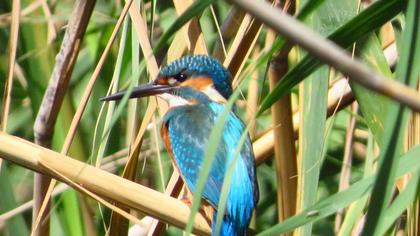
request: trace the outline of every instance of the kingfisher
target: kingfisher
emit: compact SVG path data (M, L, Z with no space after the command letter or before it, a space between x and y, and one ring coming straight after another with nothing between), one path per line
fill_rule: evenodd
M205 55L196 55L192 56L185 56L169 64L161 69L156 79L150 83L134 88L128 97L135 98L157 95L169 103L168 112L163 116L161 128L161 136L174 165L190 192L194 195L210 134L219 116L224 112L228 99L232 95L231 74L216 59ZM204 201L212 211L208 217L212 225L212 235L216 235L216 222L217 214L223 214L223 220L220 231L220 235L227 236L239 236L246 235L253 211L257 204L259 196L253 150L249 135L246 139L235 162L226 204L225 212L218 212L218 206L224 179L229 166L235 158L234 153L245 127L241 120L234 111L230 111L224 127L222 135L202 195ZM101 99L102 101L119 100L124 96L125 90Z

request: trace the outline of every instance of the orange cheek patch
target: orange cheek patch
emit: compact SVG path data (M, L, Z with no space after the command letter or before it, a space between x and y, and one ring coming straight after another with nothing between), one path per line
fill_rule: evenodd
M188 86L193 88L197 90L203 90L212 85L213 83L211 79L203 76L204 77L197 77L189 79L183 82L180 86L184 87Z

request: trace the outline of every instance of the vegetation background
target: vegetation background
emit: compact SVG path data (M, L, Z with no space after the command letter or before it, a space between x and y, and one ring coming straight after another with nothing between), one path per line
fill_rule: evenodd
M164 103L153 98L116 103L101 103L98 99L108 93L131 88L155 78L159 67L187 54L207 54L218 58L231 72L236 93L237 112L245 122L254 144L261 197L250 227L260 235L419 235L420 125L419 107L420 33L420 2L415 0L314 0L254 1L250 0L218 1L205 0L143 1L95 1L15 0L0 2L0 87L1 97L0 170L0 235L97 235L125 235L129 229L132 235L181 235L182 231L209 234L209 228L199 215L194 221L183 202L169 198L179 195L181 185L159 137L159 121L166 108ZM96 167L92 168L27 143L17 136ZM38 216L44 200L46 191L51 197L50 207ZM112 175L122 176L146 187L134 186ZM217 144L217 128L224 123L217 123L210 146ZM50 177L55 177L73 187L61 183L50 185ZM198 202L194 201L191 213L197 213ZM327 39L339 46L330 48ZM151 216L169 224L159 223ZM294 15L294 20L284 14Z

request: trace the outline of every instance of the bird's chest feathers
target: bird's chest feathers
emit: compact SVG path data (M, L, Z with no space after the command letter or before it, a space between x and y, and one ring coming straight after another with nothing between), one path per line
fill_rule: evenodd
M192 172L198 171L198 167L201 166L208 142L209 137L213 127L218 117L219 113L212 108L205 104L201 104L193 107L188 106L172 108L164 117L164 123L162 129L162 135L167 147L169 148L176 163L181 169L190 171L192 175L196 175Z
M167 122L170 134L175 136L173 136L174 139L176 135L176 137L182 139L192 139L192 137L203 139L207 139L217 119L219 114L211 108L204 104L199 105L173 108L168 114Z

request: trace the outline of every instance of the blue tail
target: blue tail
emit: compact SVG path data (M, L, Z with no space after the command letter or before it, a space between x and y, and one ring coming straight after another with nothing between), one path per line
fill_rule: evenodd
M227 215L224 216L220 231L218 232L221 232L217 235L216 233L216 229L217 214L216 210L213 215L212 230L212 236L243 236L246 235L247 226L244 227L239 224L233 219Z

